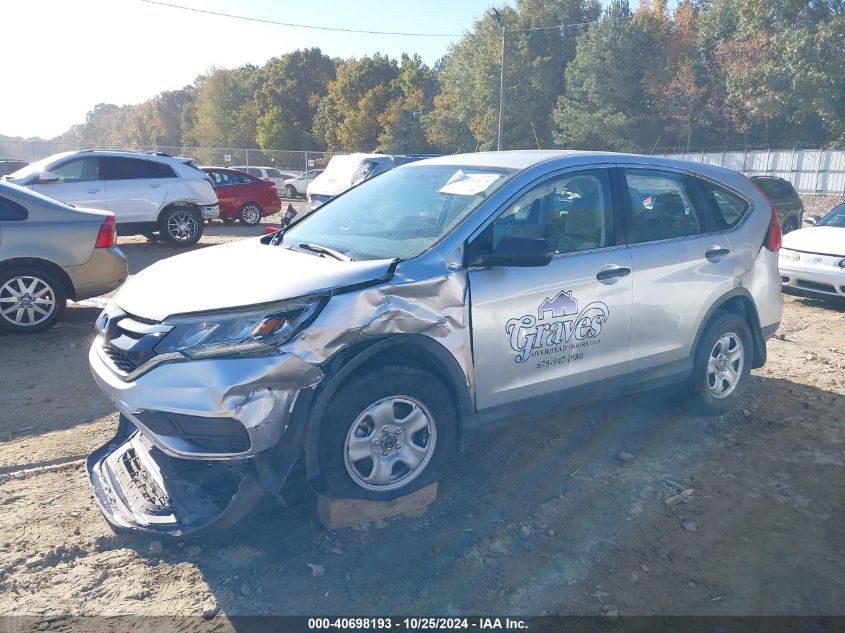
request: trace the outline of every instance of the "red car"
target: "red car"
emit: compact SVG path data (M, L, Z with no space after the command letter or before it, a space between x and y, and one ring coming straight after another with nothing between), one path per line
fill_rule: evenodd
M220 217L225 221L232 221L236 219L247 225L257 225L263 217L278 213L281 208L281 204L276 186L273 182L254 177L246 173L233 169L214 167L202 167L201 169L210 176L219 199Z

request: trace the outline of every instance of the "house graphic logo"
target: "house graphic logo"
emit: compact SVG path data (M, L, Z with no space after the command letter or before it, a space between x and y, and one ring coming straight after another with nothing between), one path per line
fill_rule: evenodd
M517 318L509 319L505 328L511 347L516 354L514 359L516 363L523 363L533 357L561 354L576 349L598 343L598 338L609 316L609 310L607 305L599 301L592 302L579 311L579 304L571 290L562 290L552 298L546 297L537 308L536 316L529 313Z
M571 291L562 291L552 300L546 298L540 305L538 309L538 319L542 320L550 313L552 319L557 319L569 315L578 314L578 304L577 300L573 298Z

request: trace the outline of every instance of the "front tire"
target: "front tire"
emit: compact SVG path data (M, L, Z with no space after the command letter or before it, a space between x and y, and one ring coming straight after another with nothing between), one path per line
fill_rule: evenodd
M66 307L66 292L61 283L49 272L38 268L24 267L15 267L0 273L0 327L15 333L33 333L45 331L54 325Z
M285 186L286 196L291 199L295 199L298 195L298 193L296 189L293 185L289 184Z
M437 480L451 460L457 447L457 416L449 391L439 379L427 372L412 366L392 365L371 371L352 380L338 391L326 409L318 452L321 477L318 491L331 497L387 500L406 495Z
M191 246L197 243L202 236L204 227L197 213L188 207L172 207L163 211L159 221L159 233L166 243L172 246L183 247Z
M696 352L693 373L690 379L690 393L691 403L694 409L706 415L717 415L725 412L733 407L747 387L753 360L753 339L748 323L741 317L730 312L718 311L703 333Z
M257 225L261 220L263 214L262 209L257 203L250 203L243 204L239 212L239 221L244 224L250 226Z

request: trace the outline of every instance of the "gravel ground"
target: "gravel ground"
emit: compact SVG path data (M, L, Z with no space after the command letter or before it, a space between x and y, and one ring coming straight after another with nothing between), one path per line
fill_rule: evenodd
M328 533L318 523L313 496L297 472L286 485L287 509L272 501L260 507L234 531L200 540L171 541L113 534L95 507L85 475L82 457L112 435L118 418L89 376L86 359L97 302L72 305L56 328L40 336L0 336L0 610L0 615L27 615L50 622L72 615L193 615L205 617L208 629L226 628L226 615L261 614L802 614L845 615L845 415L845 306L787 296L782 328L769 345L769 364L754 373L748 394L737 409L722 417L694 417L671 404L666 390L598 403L529 423L519 420L479 436L459 458L433 506L414 515ZM174 250L136 238L121 239L134 273ZM213 225L198 247L260 233L263 227ZM674 504L666 501L685 489L693 492Z

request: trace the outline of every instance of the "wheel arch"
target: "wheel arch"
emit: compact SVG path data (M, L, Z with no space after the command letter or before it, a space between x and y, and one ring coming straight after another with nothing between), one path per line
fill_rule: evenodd
M306 467L307 476L313 487L318 488L320 472L318 450L322 421L327 406L334 395L353 373L365 372L374 367L393 362L415 366L432 374L442 381L451 394L455 409L459 446L463 438L465 421L473 415L474 407L467 379L456 360L448 350L435 340L421 334L399 334L359 342L339 352L323 365L323 369L327 377L317 389L312 398L306 398L304 406L310 406L309 421L305 439Z
M752 334L753 350L753 359L752 368L759 368L765 364L767 355L766 344L763 338L758 313L751 294L746 288L735 288L716 300L708 311L699 326L692 350L693 355L698 348L703 333L718 311L736 314L745 320L748 324Z
M185 208L190 210L197 215L198 220L202 220L198 204L190 201L175 201L167 204L160 210L156 218L156 224L159 224L165 213L175 208Z
M29 257L13 258L0 262L0 272L20 266L29 266L42 269L55 276L57 280L61 283L67 298L72 300L75 299L76 292L71 279L65 270L60 266L51 261L45 259Z

